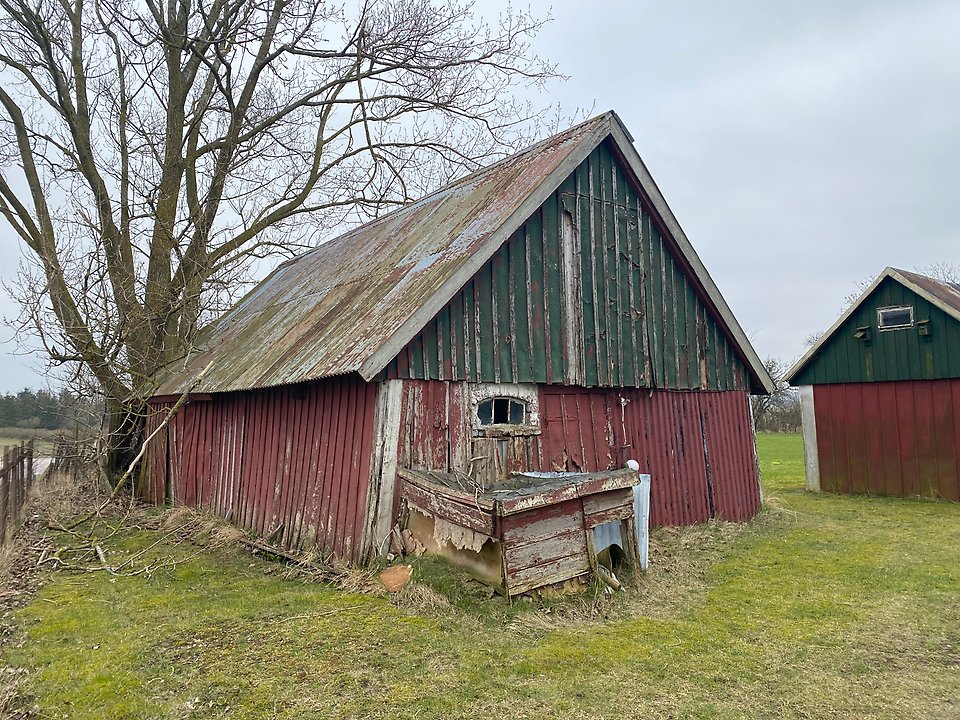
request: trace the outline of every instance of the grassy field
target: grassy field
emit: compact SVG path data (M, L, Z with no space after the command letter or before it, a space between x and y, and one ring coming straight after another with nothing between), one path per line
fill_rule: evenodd
M960 718L960 506L941 503L807 494L803 489L801 440L798 436L761 436L758 441L767 507L753 523L655 531L651 571L610 600L593 593L548 604L488 599L482 587L432 561L418 562L413 573L418 581L391 599L277 577L277 567L229 546L213 550L163 539L159 531L130 531L114 537L106 546L112 563L161 539L145 556L177 563L150 576L112 577L103 573L57 573L15 618L22 643L7 643L4 663L33 669L22 689L41 717L96 718L725 718Z
M52 452L53 442L48 440L34 440L34 450L36 455L48 455ZM0 437L0 449L7 447L12 447L25 441L24 440L8 437Z

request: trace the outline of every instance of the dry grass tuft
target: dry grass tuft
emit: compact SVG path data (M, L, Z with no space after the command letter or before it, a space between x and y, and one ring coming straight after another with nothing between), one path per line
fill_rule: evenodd
M175 506L166 510L159 516L158 527L160 530L169 531L188 524L194 522L201 513L195 509L184 506Z
M157 529L174 534L181 540L206 549L214 549L238 545L244 539L248 537L247 533L215 514L183 506L175 506L164 511L156 522Z
M693 596L704 591L708 587L707 574L743 533L751 531L750 524L711 520L699 525L656 528L650 531L650 559L648 572L636 575L629 585L630 602L642 616L661 617L670 615L688 604Z
M65 522L70 518L80 515L99 505L108 495L96 471L92 469L88 471L73 473L61 471L50 471L36 481L33 488L27 511L37 515L41 515L54 523Z
M450 607L451 603L448 598L427 585L413 580L397 592L390 594L390 601L393 606L419 614L431 614Z
M781 524L785 522L789 523L799 518L799 513L788 506L779 495L769 495L764 498L763 504L759 512L750 522L756 525Z

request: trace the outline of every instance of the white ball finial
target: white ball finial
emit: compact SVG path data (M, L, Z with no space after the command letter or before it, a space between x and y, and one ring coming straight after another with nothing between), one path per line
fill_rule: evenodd
M628 459L626 463L626 467L635 472L639 472L640 466L638 462L632 459Z

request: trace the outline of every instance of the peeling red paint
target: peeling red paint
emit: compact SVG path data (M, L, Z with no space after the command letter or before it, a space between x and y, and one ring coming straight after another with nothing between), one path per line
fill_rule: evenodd
M463 472L472 476L503 477L516 470L550 471L557 470L594 472L623 467L628 459L638 460L641 472L651 474L651 524L658 525L694 524L715 517L738 521L754 516L760 505L759 480L747 394L741 391L711 392L650 391L642 389L603 390L540 385L540 435L496 440L472 437L470 395L462 382L404 381L405 388L398 455L401 467ZM507 452L504 466L489 470L476 461L498 446ZM446 456L436 449L457 448Z

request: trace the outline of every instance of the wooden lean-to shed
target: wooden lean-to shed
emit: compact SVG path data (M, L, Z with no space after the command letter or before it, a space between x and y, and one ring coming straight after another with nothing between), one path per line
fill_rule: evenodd
M769 392L771 383L758 357L674 217L615 113L605 113L282 264L201 336L197 350L169 371L152 402L148 430L158 427L166 410L188 389L191 399L150 447L140 487L150 500L204 506L292 548L311 545L355 562L383 553L398 519L405 471L436 472L485 490L531 472L588 474L620 469L631 458L652 478L650 521L659 525L697 523L715 516L738 521L754 515L760 499L748 394Z
M960 286L888 266L788 372L788 381L800 388L808 489L812 490L960 500Z

